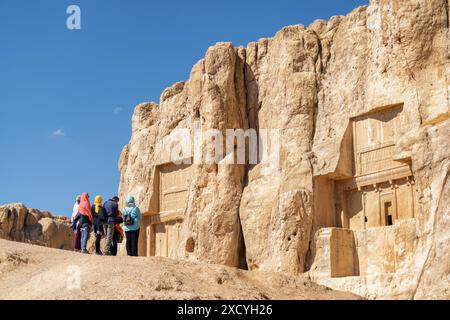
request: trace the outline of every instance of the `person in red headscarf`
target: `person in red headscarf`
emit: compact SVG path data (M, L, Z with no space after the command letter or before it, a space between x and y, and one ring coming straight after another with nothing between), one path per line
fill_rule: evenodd
M82 253L89 253L87 250L87 244L90 234L91 229L93 224L93 217L91 211L91 207L88 193L83 193L80 200L79 209L80 218L79 222L81 233L81 247Z

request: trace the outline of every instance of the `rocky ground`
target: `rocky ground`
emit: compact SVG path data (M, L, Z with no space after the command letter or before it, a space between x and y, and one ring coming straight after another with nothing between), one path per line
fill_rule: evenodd
M0 299L169 299L359 299L354 295L332 290L315 284L309 280L307 276L293 277L272 273L252 272L216 265L201 264L156 258L104 257L77 253L4 240L0 240Z

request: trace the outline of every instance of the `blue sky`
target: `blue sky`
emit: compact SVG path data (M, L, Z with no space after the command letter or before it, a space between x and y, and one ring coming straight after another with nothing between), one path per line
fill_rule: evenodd
M203 57L209 46L221 41L230 41L237 45L243 45L263 37L271 37L284 26L295 24L307 25L318 18L327 19L333 15L346 14L359 5L367 4L368 0L342 1L329 0L225 1L206 1L82 0L78 1L50 0L0 0L0 203L21 202L29 206L61 215L69 215L76 195L86 190L92 195L101 194L105 198L115 195L118 189L119 175L117 165L120 152L131 136L131 115L136 104L147 101L158 101L161 92L175 82L187 79L192 65ZM82 29L69 31L66 27L67 7L73 3L81 8Z

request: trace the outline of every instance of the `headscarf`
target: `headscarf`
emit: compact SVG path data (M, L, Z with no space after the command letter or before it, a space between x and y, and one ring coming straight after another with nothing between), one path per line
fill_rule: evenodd
M73 210L71 218L71 222L73 222L77 217L79 213L79 202L81 198L81 196L77 196L76 199L76 201L73 207Z
M126 200L126 203L127 207L134 207L136 206L135 201L135 200L134 196L128 196Z
M95 198L94 202L95 208L95 213L97 213L98 214L101 208L103 199L102 198L100 195L97 195Z
M90 205L88 193L87 194L86 192L82 194L81 197L79 208L79 213L83 215L88 217L92 224L93 220L93 219L91 211L91 205Z

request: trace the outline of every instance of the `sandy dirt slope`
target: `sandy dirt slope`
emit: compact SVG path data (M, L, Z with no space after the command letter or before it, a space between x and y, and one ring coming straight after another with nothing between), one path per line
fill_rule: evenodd
M312 283L306 276L290 277L272 273L249 272L217 265L201 264L158 258L103 257L87 255L15 242L0 240L0 299L174 299L357 299L357 296L332 290Z

